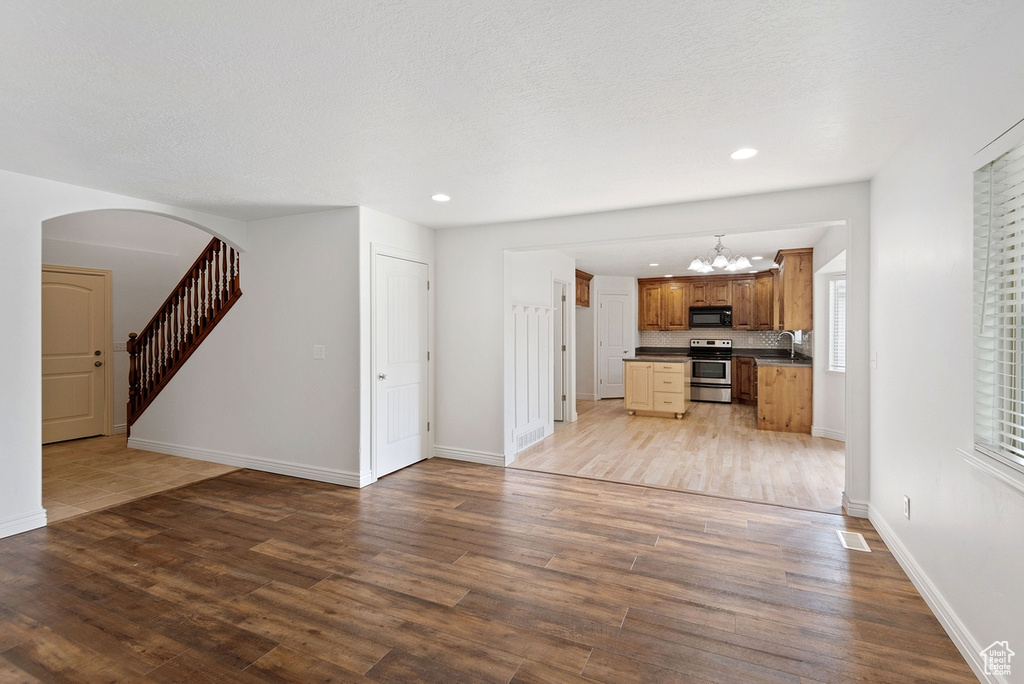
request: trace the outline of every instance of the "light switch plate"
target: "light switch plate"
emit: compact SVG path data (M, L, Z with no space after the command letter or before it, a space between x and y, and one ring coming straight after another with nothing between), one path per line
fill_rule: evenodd
M313 345L313 360L325 360L325 349L324 345Z

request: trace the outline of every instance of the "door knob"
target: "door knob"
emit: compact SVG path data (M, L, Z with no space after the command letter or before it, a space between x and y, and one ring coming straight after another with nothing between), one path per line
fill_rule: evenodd
M379 380L386 380L387 378L387 374L383 373L380 373L378 376Z
M103 362L101 361L96 361L94 364L95 367L101 367L103 364Z
M96 350L94 353L95 356L99 356L102 354L101 350Z

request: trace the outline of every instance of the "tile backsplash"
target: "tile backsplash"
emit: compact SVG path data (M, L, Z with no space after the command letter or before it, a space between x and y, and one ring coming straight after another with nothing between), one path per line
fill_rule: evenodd
M641 347L688 347L691 338L708 339L732 339L734 348L763 349L788 349L789 343L788 335L780 344L776 344L780 333L776 331L740 331L724 329L705 329L697 331L640 331ZM813 331L803 331L803 339L795 348L798 353L813 357Z

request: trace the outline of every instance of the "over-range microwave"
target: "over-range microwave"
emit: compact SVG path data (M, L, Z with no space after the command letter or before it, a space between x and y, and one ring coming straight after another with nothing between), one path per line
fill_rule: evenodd
M715 307L691 307L689 310L689 328L708 328L717 327L732 328L732 307L725 307L717 306Z

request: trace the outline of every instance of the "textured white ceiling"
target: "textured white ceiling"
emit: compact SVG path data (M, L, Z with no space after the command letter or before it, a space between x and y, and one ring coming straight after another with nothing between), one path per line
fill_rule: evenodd
M867 179L877 171L943 89L943 78L1000 24L1024 21L1021 0L859 0L855 2L659 0L628 2L449 0L385 1L283 0L0 0L0 168L245 219L357 204L435 227L563 215ZM727 158L738 146L757 146L762 154L742 164ZM454 197L443 206L428 199L438 191Z

